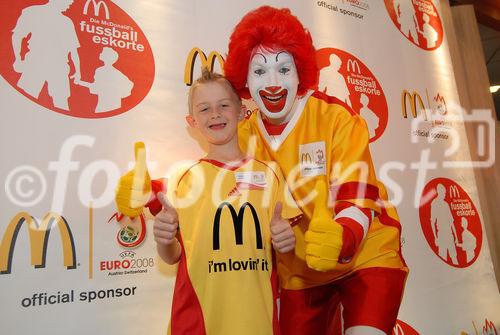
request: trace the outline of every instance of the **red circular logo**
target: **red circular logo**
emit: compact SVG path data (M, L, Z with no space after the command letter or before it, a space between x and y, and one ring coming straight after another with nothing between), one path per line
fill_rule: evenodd
M405 37L414 44L425 50L433 50L439 47L443 40L443 27L438 12L436 8L431 0L384 0L388 12L394 24Z
M109 223L115 221L121 226L116 236L117 241L120 246L127 248L134 248L142 244L146 236L146 222L143 212L137 217L131 218L119 213L114 213L107 222Z
M335 48L324 48L317 50L316 56L320 75L318 90L327 94L335 97L349 105L353 110L364 118L368 126L370 134L370 142L374 141L382 135L386 128L388 120L388 107L384 92L381 86L373 74L363 62L349 53Z
M143 32L128 14L109 0L19 0L8 2L3 2L0 6L0 75L12 86L25 96L40 105L59 113L74 117L89 118L101 118L114 116L126 112L141 102L150 90L154 77L154 61L151 48Z
M418 332L409 325L402 321L398 319L393 330L392 335L420 335Z
M437 178L432 180L425 186L421 200L419 212L421 225L425 238L436 255L448 264L455 267L462 268L469 266L476 260L480 253L482 242L482 230L479 215L472 201L469 196L458 184L451 180L446 178Z

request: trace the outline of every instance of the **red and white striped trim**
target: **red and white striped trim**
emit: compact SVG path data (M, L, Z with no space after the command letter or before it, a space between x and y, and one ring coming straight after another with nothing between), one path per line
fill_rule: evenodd
M359 208L353 205L342 210L339 213L335 215L334 219L337 221L342 221L341 218L348 218L354 221L360 225L363 230L363 234L362 239L366 236L373 216L373 211L369 209L370 213L369 216Z

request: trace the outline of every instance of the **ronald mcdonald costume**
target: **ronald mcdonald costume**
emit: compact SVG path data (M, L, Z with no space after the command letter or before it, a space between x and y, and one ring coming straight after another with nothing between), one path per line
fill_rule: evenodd
M331 334L335 332L334 313L339 303L343 306L343 327L346 334L391 334L400 304L407 272L400 248L400 223L395 209L388 203L385 188L376 178L368 146L369 138L366 123L347 106L339 100L315 91L319 75L315 60L315 51L310 34L289 10L264 6L246 14L237 25L231 35L225 67L225 74L242 98L252 98L260 109L241 123L239 130L240 144L257 158L276 161L283 171L290 189L305 216L294 228L296 239L295 256L279 256L277 265L282 287L281 298L280 327L283 334Z

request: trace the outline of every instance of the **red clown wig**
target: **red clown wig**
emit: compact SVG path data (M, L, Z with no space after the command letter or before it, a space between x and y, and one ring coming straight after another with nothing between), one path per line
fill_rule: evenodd
M242 98L250 98L250 93L246 86L247 76L251 54L255 47L260 45L270 51L286 51L292 55L297 69L299 78L298 95L302 96L310 89L316 87L319 73L316 64L315 51L310 34L296 17L287 8L279 9L268 6L263 6L246 14L235 28L230 38L228 55L224 67L225 75Z

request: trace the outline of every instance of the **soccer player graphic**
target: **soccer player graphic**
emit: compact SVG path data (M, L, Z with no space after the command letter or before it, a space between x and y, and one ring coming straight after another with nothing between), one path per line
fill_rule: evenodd
M331 54L330 59L330 67L326 67L321 70L319 85L319 90L331 96L333 96L344 102L352 108L352 105L349 97L350 95L344 76L339 72L339 70L342 64L342 60L335 54Z
M426 40L427 44L427 48L433 48L435 47L438 40L439 36L438 32L436 31L430 23L430 18L428 14L424 13L422 15L423 22L424 21L422 33L423 36Z
M436 188L437 196L431 203L431 226L434 238L435 244L438 248L438 253L441 258L446 261L450 258L453 264L458 264L457 253L458 236L454 224L454 219L449 204L445 201L446 197L446 189L444 185L438 184Z
M379 126L379 118L375 113L375 112L368 107L370 101L369 98L366 94L362 93L360 96L360 102L362 106L360 109L359 113L364 120L366 121L368 128L370 136L370 139L375 137L376 133L376 130Z
M417 29L418 31L418 23L415 10L413 4L411 0L393 0L393 4L395 12L396 12L397 20L400 25L400 30L407 38L411 38L415 44L419 44Z
M461 237L462 243L456 245L464 251L465 251L466 255L466 260L468 264L474 259L475 255L475 250L477 247L477 239L474 235L468 228L468 222L467 218L463 217L461 219L461 223L463 230Z
M70 58L75 68L75 72L71 77L77 82L80 78L80 62L77 50L80 46L73 23L69 18L62 14L72 4L74 0L50 0L47 4L30 6L23 10L13 30L12 43L15 58L13 69L21 75L17 85L32 97L37 98L47 82L48 92L52 99L54 107L68 110L68 99L70 95L70 67L67 60ZM23 55L23 41L26 37L27 41L27 52Z
M93 82L87 82L79 80L74 82L77 84L89 88L91 93L98 95L98 103L96 107L96 113L105 112L120 108L122 104L122 99L130 96L134 84L130 79L113 65L117 62L119 56L117 52L111 48L107 47L104 47L99 57L99 58L104 64L104 65L96 69Z

